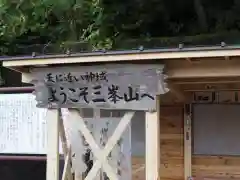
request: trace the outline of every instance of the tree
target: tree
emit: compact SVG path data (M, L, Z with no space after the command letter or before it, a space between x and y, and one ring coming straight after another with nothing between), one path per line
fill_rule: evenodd
M239 14L240 4L238 0L224 0L220 1L214 0L210 1L204 0L185 0L183 1L173 0L74 0L0 0L0 51L2 55L11 55L23 53L24 46L34 44L33 49L37 47L37 44L45 44L43 48L48 47L49 51L57 51L67 50L70 46L71 42L81 42L83 49L90 50L94 50L102 48L130 47L129 44L138 44L147 43L153 45L158 44L156 38L163 44L189 42L195 41L211 43L204 40L206 33L212 33L210 40L218 37L218 41L225 41L227 37L218 35L225 32L230 35L229 31L239 32ZM50 44L55 44L57 48L50 49ZM137 41L128 41L131 39L137 39ZM122 43L127 39L128 43ZM78 47L76 51L82 50Z
M61 43L67 41L89 41L94 44L98 44L95 41L99 36L98 43L100 42L99 28L97 27L101 26L102 16L102 9L98 1L80 0L61 0L57 1L51 0L29 0L13 1L3 0L0 4L0 30L1 52L14 52L14 44L26 45L33 44Z
M198 17L199 26L203 32L206 32L208 28L206 16L204 8L202 4L201 0L194 0L195 7L196 13Z

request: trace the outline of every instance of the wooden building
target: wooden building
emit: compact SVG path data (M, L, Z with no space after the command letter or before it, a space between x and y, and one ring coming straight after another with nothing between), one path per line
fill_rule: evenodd
M22 81L25 82L29 77L29 69L33 67L48 67L65 66L71 64L76 64L81 65L85 64L93 66L99 64L122 64L126 63L137 64L164 64L164 70L168 77L165 81L170 91L160 96L160 104L158 111L160 112L159 121L154 125L159 124L153 132L160 132L157 143L155 147L160 146L160 156L156 156L157 161L152 161L153 165L153 169L157 167L159 170L156 174L163 180L186 180L190 178L203 179L236 179L240 178L240 146L237 139L240 135L238 118L240 114L238 109L239 105L240 97L239 91L240 87L240 60L239 62L240 51L240 47L212 47L173 49L167 49L153 50L93 53L52 56L21 57L5 58L2 59L3 66L18 72L22 73ZM143 155L132 156L132 179L137 180L147 180L145 173L152 173L150 169L145 170L145 160ZM136 119L134 123L142 130L138 132L144 134L145 125ZM158 154L154 149L153 156ZM145 141L144 137L138 141ZM154 164L159 161L161 165ZM149 161L147 165L152 164ZM148 156L147 151L145 156Z

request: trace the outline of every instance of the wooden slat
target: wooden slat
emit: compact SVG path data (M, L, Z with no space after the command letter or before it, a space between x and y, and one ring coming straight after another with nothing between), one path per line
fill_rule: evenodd
M240 178L240 156L193 156L193 175L197 177L220 178Z
M47 112L46 118L47 126L47 169L46 180L59 180L59 113L57 109L49 109Z
M12 160L16 161L14 160L19 161L46 161L46 156L29 156L23 155L25 156L21 155L0 155L0 160L3 161L12 161Z
M23 93L28 92L28 93L33 91L34 89L34 87L32 86L28 86L26 87L0 87L0 93L14 93L12 92L17 93Z
M235 166L240 166L240 156L202 156L198 155L198 156L195 155L193 159L194 166L195 165L213 165L211 166L220 165L227 165L232 166L237 165Z
M159 172L160 168L160 121L159 117L160 113L160 96L158 96L157 101L157 112L146 112L145 121L145 130L146 136L145 134L146 140L146 145L145 143L146 151L146 158L145 156L146 164L146 172L145 174L146 180L160 180L160 176Z
M186 104L184 110L184 179L187 180L188 180L188 178L192 177L192 138L191 125L192 123L191 104Z
M70 170L71 166L70 164L71 160L71 150L69 147L68 153L66 155L65 160L64 167L62 175L62 180L68 180L72 179L72 175L69 170Z
M66 171L63 172L66 173L67 177L63 177L66 178L62 180L73 180L73 177L71 171L71 164L70 166L71 158L71 154L69 154L70 152L70 146L68 149L68 146L65 130L62 116L61 109L58 109L59 117L59 134L61 141L63 152L65 160L65 164L64 169L65 171L65 168L67 168ZM66 161L69 161L69 164L66 164Z

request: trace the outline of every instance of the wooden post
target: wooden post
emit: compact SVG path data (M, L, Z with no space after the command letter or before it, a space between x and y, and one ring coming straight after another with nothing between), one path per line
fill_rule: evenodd
M71 175L70 177L71 173L70 174L69 176L69 170L71 167L70 163L71 161L71 148L69 148L68 152L65 158L65 160L64 167L62 175L62 180L67 180L68 179L69 180L70 178L73 179Z
M63 179L73 180L73 178L71 170L70 161L71 163L71 153L69 156L69 154L71 151L70 147L68 147L66 135L64 127L63 119L61 111L61 109L58 109L59 116L58 114L59 122L59 133L62 145L63 152L65 160L64 171L66 167L67 168L65 173L63 173L62 178ZM66 164L66 161L70 163L69 164ZM67 178L65 176L66 174Z
M184 108L184 179L187 180L192 176L192 149L191 129L191 125L192 115L191 108L191 104L186 104Z
M101 116L101 110L99 109L94 109L94 113L93 111L94 115L94 117L98 122L100 120ZM99 172L100 170L99 174L96 175L95 179L97 179L102 180L103 178L103 174L104 172L102 168L100 168Z
M59 180L59 113L57 109L48 109L46 117L47 129L47 167L46 180Z
M146 178L144 179L149 180L160 180L160 96L157 96L157 111L155 112L146 112L145 127L146 147Z

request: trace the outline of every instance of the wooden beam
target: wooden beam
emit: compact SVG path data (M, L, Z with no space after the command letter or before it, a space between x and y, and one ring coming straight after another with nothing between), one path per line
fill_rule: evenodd
M59 113L57 109L48 109L46 117L47 127L47 165L46 180L59 180Z
M238 60L224 61L226 60L216 60L212 61L210 60L208 61L201 61L201 63L193 64L191 64L185 61L172 61L166 62L166 70L168 77L169 80L179 80L183 79L204 78L208 78L229 77L240 77L240 61Z
M175 85L171 84L168 84L168 88L169 88L171 93L176 97L178 101L183 102L188 102L189 99L185 93L185 92L180 89Z
M218 79L220 80L211 81L213 80L207 80L203 81L199 80L198 82L198 79L193 79L190 81L184 81L180 80L182 81L177 81L171 84L179 85L183 85L188 84L192 85L197 84L227 84L236 83L240 83L240 80L221 80L221 78Z
M223 84L225 83L222 83L218 84L193 84L183 85L181 86L183 91L186 92L203 91L214 91L218 90L219 91L239 91L240 87L240 83L235 83L229 84L231 83Z
M26 87L22 86L24 87L0 87L0 93L14 93L12 92L17 93L19 93L24 92L22 93L26 92L30 92L34 91L34 87L32 86L24 86Z
M146 124L145 126L146 146L146 172L146 180L160 180L160 96L157 96L157 112L146 112L145 123Z
M28 67L16 66L18 67L6 67L9 69L20 73L25 72L29 72L29 71Z
M192 118L191 111L191 106L190 104L186 104L184 108L184 179L187 180L192 177L192 149L191 128L191 116Z
M230 60L230 57L229 56L225 56L224 59L226 60Z
M234 89L230 88L226 89L228 88L224 89L220 88L219 89L217 88L215 89L208 89L210 90L206 89L188 89L183 91L188 92L207 92L222 91L240 91L240 88L236 88Z
M174 83L181 84L190 82L191 78L193 82L195 78L208 80L206 79L209 78L215 79L221 77L226 79L227 78L234 78L238 77L240 80L240 63L239 59L233 59L229 61L216 59L212 60L208 59L208 61L206 61L202 60L197 63L189 63L188 61L184 60L168 60L170 61L164 60L165 67L166 65L165 70L168 76L168 81L174 81ZM23 72L22 77L22 81L24 82L28 82L28 83L32 80L30 74L26 72ZM204 80L199 80L201 81L195 81L195 83L200 83L204 81ZM228 81L233 81L229 79L228 79ZM188 79L187 81L185 80Z
M182 85L186 85L205 84L227 84L236 83L240 83L240 77L211 77L213 78L210 77L206 78L194 78L178 79L171 79L167 81L168 84L172 84L178 86Z
M240 56L240 49L234 48L227 48L223 49L215 48L196 49L186 48L182 50L177 49L169 50L158 50L160 51L155 50L139 52L140 51L131 51L123 53L114 52L106 53L95 54L91 53L81 54L73 56L64 55L60 56L44 57L18 58L13 58L3 59L3 67L18 67L33 66L40 65L61 64L84 63L108 62L132 61L147 60L153 62L157 59L160 60L172 59L203 58L227 57L236 56Z
M186 58L187 61L191 64L192 64L192 62L191 58Z
M25 83L31 83L31 82L33 78L30 73L27 73L23 72L22 75L22 82Z

